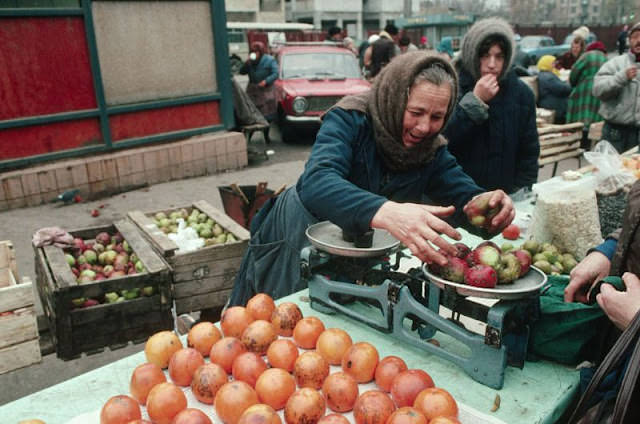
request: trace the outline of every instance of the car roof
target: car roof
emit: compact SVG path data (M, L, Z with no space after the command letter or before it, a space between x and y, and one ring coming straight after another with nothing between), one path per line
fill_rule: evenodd
M528 35L523 37L522 36L521 40L526 39L538 39L547 38L551 38L551 37L544 35Z
M329 44L325 45L320 44L318 45L284 45L278 48L278 55L285 53L349 53L353 54L350 50L344 47L334 46Z

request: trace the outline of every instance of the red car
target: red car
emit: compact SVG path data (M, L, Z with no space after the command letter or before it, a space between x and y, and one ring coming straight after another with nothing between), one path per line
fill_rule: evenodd
M370 89L370 83L363 78L357 58L349 49L329 44L300 43L303 45L284 45L278 50L277 57L279 65L279 78L275 83L278 106L278 121L283 141L290 142L296 139L299 130L306 129L318 130L320 123L320 115L346 95L356 94Z

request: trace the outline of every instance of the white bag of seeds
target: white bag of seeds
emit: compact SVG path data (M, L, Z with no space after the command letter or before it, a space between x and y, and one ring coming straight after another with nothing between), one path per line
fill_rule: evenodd
M571 184L560 184L554 189L550 187L543 191L538 191L538 196L534 210L532 221L529 233L532 239L541 243L548 242L558 247L561 251L571 253L578 261L582 259L588 250L600 244L603 240L601 234L597 203L593 184L593 180L587 179L583 181L576 181Z

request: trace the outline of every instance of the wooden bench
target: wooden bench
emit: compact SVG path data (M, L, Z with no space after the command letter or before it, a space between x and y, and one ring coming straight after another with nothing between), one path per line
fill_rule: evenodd
M553 169L552 176L555 176L557 170L558 162L571 158L578 158L578 167L581 167L581 158L584 151L581 146L583 123L578 122L574 123L561 125L552 125L544 126L538 129L540 148L539 167L549 164L553 164Z

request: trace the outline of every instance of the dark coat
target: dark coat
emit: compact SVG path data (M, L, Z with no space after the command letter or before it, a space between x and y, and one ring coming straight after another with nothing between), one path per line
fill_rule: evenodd
M536 123L535 100L532 90L517 77L513 71L508 72L500 82L500 89L497 95L488 103L488 112L485 105L472 94L476 82L469 73L458 67L460 91L458 103L444 133L449 140L448 149L456 158L465 172L473 178L477 184L487 190L503 189L506 193L512 193L523 187L532 185L537 181L538 171L539 144Z
M440 147L432 160L423 167L403 173L393 174L386 169L378 153L371 122L365 114L354 110L336 109L331 111L325 116L304 171L296 185L265 204L251 222L251 239L235 281L229 305L244 305L250 297L259 292L269 293L275 299L305 288L300 276L300 251L309 244L304 229L318 221L329 220L349 232L362 233L370 229L371 220L380 207L389 199L400 202L424 203L425 196L439 204L456 206L456 213L450 222L454 225L468 224L461 209L472 197L483 192L462 170L445 146Z
M275 80L278 79L278 65L276 59L267 54L263 54L257 63L249 60L245 62L238 72L243 75L248 74L250 83L257 84L264 80L268 86L272 85Z
M296 185L301 202L318 219L331 221L346 230L359 234L368 230L373 217L383 203L387 201L422 203L425 196L442 205L455 205L457 213L454 224L460 225L464 222L462 208L473 196L484 191L469 178L444 146L437 150L434 159L423 167L403 173L394 174L386 170L378 153L371 124L367 116L359 112L336 109L326 114L304 172Z
M564 124L567 110L568 98L571 91L571 87L568 83L564 82L551 72L547 71L541 71L538 75L538 88L539 94L538 105L542 108L556 111L554 123Z

